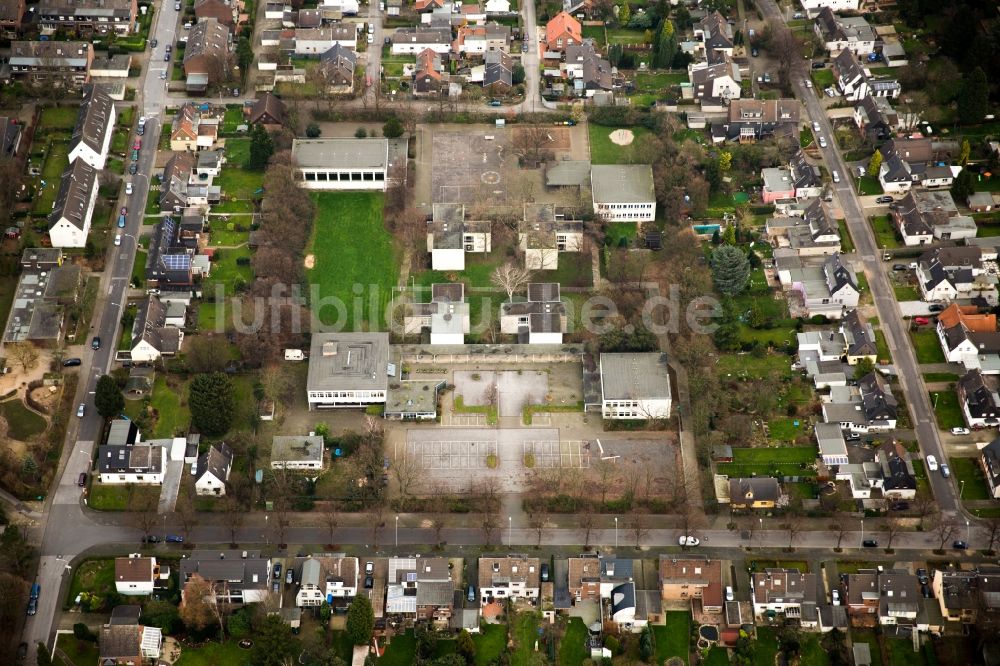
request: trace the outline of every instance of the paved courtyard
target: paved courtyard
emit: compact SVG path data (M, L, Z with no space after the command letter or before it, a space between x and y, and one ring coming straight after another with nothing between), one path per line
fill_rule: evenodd
M531 404L543 404L549 391L548 373L538 370L488 371L454 371L455 394L463 397L464 404L481 406L487 404L487 396L492 387L496 387L500 417L520 416L524 406Z
M508 129L484 127L483 131L454 133L434 131L432 142L432 201L436 203L460 203L471 204L479 202L504 203L507 199L508 161L511 156L507 145Z

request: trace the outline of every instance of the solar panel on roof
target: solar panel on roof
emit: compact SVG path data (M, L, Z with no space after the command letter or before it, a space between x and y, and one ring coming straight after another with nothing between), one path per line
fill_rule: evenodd
M405 578L406 578L406 582L416 582L417 580L417 574L414 572L407 572Z
M164 265L167 270L188 270L190 267L190 257L184 253L179 255L165 255L162 259Z

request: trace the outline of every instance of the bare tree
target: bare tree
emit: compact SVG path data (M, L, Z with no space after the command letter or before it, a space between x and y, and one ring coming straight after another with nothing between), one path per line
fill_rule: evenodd
M397 483L400 496L403 499L407 499L411 494L413 486L422 475L422 467L418 459L410 455L404 450L402 454L395 459L392 468L393 475Z
M606 460L599 460L593 467L596 473L599 486L600 500L601 506L605 505L610 488L617 470L613 462Z
M892 552L892 546L894 539L902 530L902 526L897 518L890 518L885 522L883 530L886 535L886 542L885 551L888 553Z
M519 266L512 262L508 261L495 269L491 276L491 283L498 288L504 290L507 294L508 302L513 301L513 294L521 290L527 285L531 278L531 273L527 268Z
M535 122L524 125L518 125L513 134L512 143L512 149L518 157L521 167L536 168L542 163L551 159L554 155L551 145L553 141L551 131Z
M492 545L499 529L499 513L493 510L485 510L482 515L482 528L486 545Z
M534 513L529 516L529 525L536 533L536 548L540 548L541 539L546 525L547 515L543 512L539 513Z
M979 528L979 532L986 538L987 542L985 550L991 555L993 555L1000 540L1000 516L994 516L987 519L985 523Z
M920 521L919 526L921 530L925 528L925 519L933 513L936 505L932 496L926 491L922 491L917 494L913 503L914 512Z
M385 506L379 501L373 501L368 508L368 513L371 530L372 549L377 551L379 546L379 538L380 530L383 526L384 522Z
M142 532L144 541L148 539L157 522L158 518L157 510L158 506L158 502L157 498L149 495L135 492L135 487L129 489L128 506L134 526Z
M946 543L952 540L958 532L958 526L952 523L948 523L941 519L938 523L934 530L934 532L939 541L939 547L936 552L943 552Z
M795 538L802 532L802 525L800 519L796 516L788 516L786 521L785 528L788 534L788 544L787 551L791 553L794 549L793 546Z
M629 519L629 527L634 537L635 548L638 550L641 546L641 540L647 536L649 531L648 520L648 516L644 510L634 510Z
M590 544L591 535L594 527L595 519L594 513L590 510L586 510L579 516L580 522L580 527L583 531L584 536L583 543L584 548L589 548Z
M326 503L323 513L323 520L328 530L328 547L334 548L336 541L336 532L339 525L340 516L337 503L332 500Z
M223 509L226 520L226 526L230 534L230 544L232 548L237 548L237 535L245 520L246 515L246 510L235 494L227 494L223 500Z
M847 524L842 521L835 524L830 524L829 529L837 534L837 539L836 552L840 552L842 549L842 541L846 536L849 530Z
M15 363L21 366L23 372L27 372L36 366L39 358L39 353L33 343L29 342L17 342L6 345L7 356Z
M186 542L190 543L190 534L198 523L198 514L196 509L193 486L189 485L185 485L176 505L175 512L175 516L177 521L181 527L182 533Z

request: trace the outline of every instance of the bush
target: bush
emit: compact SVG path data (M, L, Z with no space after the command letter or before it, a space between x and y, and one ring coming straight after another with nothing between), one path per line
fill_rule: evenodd
M96 634L93 633L85 623L75 623L73 626L73 634L78 640L96 642L97 638Z
M498 458L496 454L488 454L487 457L486 462L489 469L496 469L498 465Z

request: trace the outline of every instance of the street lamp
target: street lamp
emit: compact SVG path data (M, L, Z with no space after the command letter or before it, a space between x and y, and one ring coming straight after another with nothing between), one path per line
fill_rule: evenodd
M395 545L398 551L398 525L399 517L397 514L395 517Z
M759 516L759 521L761 537L762 547L764 546L765 540L763 532L763 518Z
M508 521L509 525L508 532L508 548L512 547L512 516L508 516Z
M618 545L618 518L616 515L614 519L615 521L615 548L617 551Z
M968 518L966 519L967 531L967 536L966 541L967 545L970 542L971 538L971 533L970 522Z
M961 501L964 491L964 480L960 480L960 494L959 498Z
M269 515L265 514L265 531L266 545L269 545Z
M860 520L861 530L861 542L863 545L864 539L864 523L863 519Z

